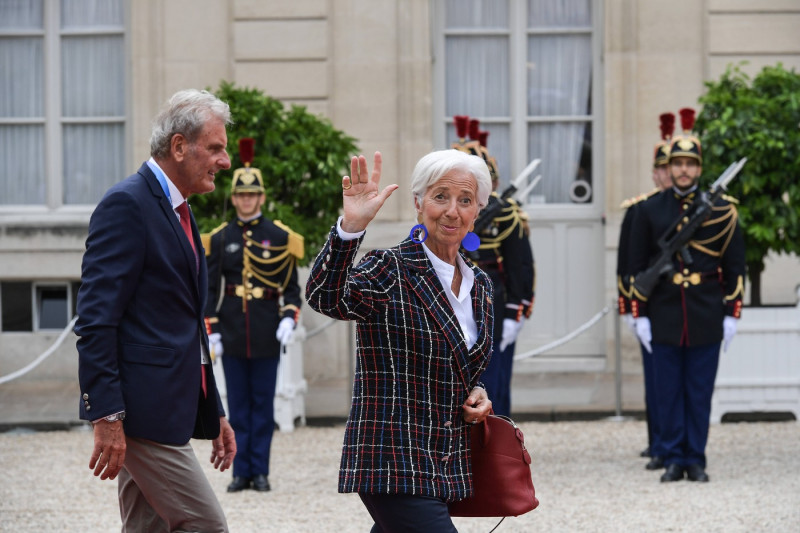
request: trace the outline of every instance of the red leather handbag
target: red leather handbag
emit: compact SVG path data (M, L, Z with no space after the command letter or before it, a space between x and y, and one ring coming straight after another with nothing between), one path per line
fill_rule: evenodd
M536 497L531 474L531 457L525 446L523 432L509 417L490 414L482 423L474 425L471 429L471 444L473 495L468 498L448 504L450 516L491 517L519 516L536 508L539 503Z

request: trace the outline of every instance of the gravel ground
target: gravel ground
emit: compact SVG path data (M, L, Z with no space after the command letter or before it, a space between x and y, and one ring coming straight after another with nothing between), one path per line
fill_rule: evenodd
M589 422L520 423L533 454L533 478L540 507L524 516L506 519L496 532L768 532L800 532L800 425L796 422L767 422L712 425L708 448L710 484L683 482L660 484L658 472L646 471L638 454L645 440L646 425L640 420L605 420ZM0 434L0 532L107 532L120 530L115 483L94 478L87 466L92 446L92 433L83 427L70 431L38 432L14 431ZM207 461L211 449L207 441L193 441L193 445L226 512L231 532L368 532L372 522L357 496L337 494L337 473L343 425L331 427L302 427L291 433L276 433L273 443L271 493L225 493L231 474L214 471ZM455 523L460 533L489 532L497 521L490 518L456 518Z

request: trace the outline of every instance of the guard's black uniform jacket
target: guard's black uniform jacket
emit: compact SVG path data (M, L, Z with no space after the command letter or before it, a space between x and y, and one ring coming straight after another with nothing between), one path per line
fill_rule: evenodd
M231 222L222 224L211 233L209 244L206 248L208 271L208 302L206 310L207 327L213 332L220 332L226 356L254 358L280 357L280 344L275 335L281 319L288 316L298 320L301 303L300 288L297 281L296 261L303 255L303 238L279 222L261 216L248 222L243 222L237 218Z
M522 317L529 317L533 309L535 290L535 267L533 254L529 239L529 230L526 217L515 200L503 200L494 191L490 196L486 209L494 202L500 202L503 206L500 212L479 235L481 243L477 251L469 253L471 259L491 277L494 287L494 306L495 310L494 333L494 342L499 343L502 337L503 319L510 318L520 321Z
M725 314L739 319L741 313L745 267L744 244L735 206L727 200L720 198L716 203L709 219L698 229L689 245L692 263L685 264L678 253L673 257L674 275L668 279L664 278L657 284L649 298L645 298L633 288L632 295L633 317L646 316L650 317L653 343L682 346L701 346L720 342L723 336L722 324ZM646 269L659 253L658 241L678 217L689 208L695 197L695 191L681 198L672 187L639 204L632 229L630 246L631 270L638 273Z
M619 206L626 211L621 224L618 246L617 266L618 311L620 315L631 313L631 286L633 275L636 273L631 271L630 262L630 234L636 211L640 203L661 191L657 188L648 193L626 200Z

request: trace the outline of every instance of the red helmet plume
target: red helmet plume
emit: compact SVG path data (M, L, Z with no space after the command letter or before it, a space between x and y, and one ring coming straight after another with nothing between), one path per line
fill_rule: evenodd
M679 110L681 122L681 126L685 134L691 132L694 126L695 120L695 110L691 108L683 108Z
M478 139L481 146L485 148L488 148L487 142L488 140L489 132L487 131L479 131L478 135Z
M668 113L664 113L659 116L660 120L661 139L665 140L669 140L672 136L674 132L675 119L675 115L669 111Z
M242 163L249 167L253 160L254 156L254 138L241 138L239 141L239 153Z
M469 135L470 139L475 140L479 140L479 134L480 130L479 125L479 119L471 119L469 122Z
M469 122L469 116L465 115L455 115L453 118L457 136L462 139L466 139Z

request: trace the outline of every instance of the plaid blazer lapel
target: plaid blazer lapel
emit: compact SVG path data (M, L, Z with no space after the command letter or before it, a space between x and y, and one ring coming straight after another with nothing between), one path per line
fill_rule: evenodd
M493 304L491 288L490 284L485 283L487 278L486 274L475 266L470 266L475 274L475 283L472 290L473 309L473 313L475 317L478 331L477 336L477 340L469 352L470 360L474 361L481 358L486 351L491 351L491 346L493 330ZM468 382L473 385L476 382L478 377L485 369L488 364L488 358L485 358L473 381ZM472 389L471 385L468 389Z
M463 384L469 391L471 382L470 367L471 353L476 350L467 350L467 345L454 311L438 277L421 245L407 239L401 243L399 247L403 263L406 269L406 277L410 287L425 304L432 317L449 344L458 363L457 367ZM478 341L473 349L481 342L486 343L486 325L478 319Z

